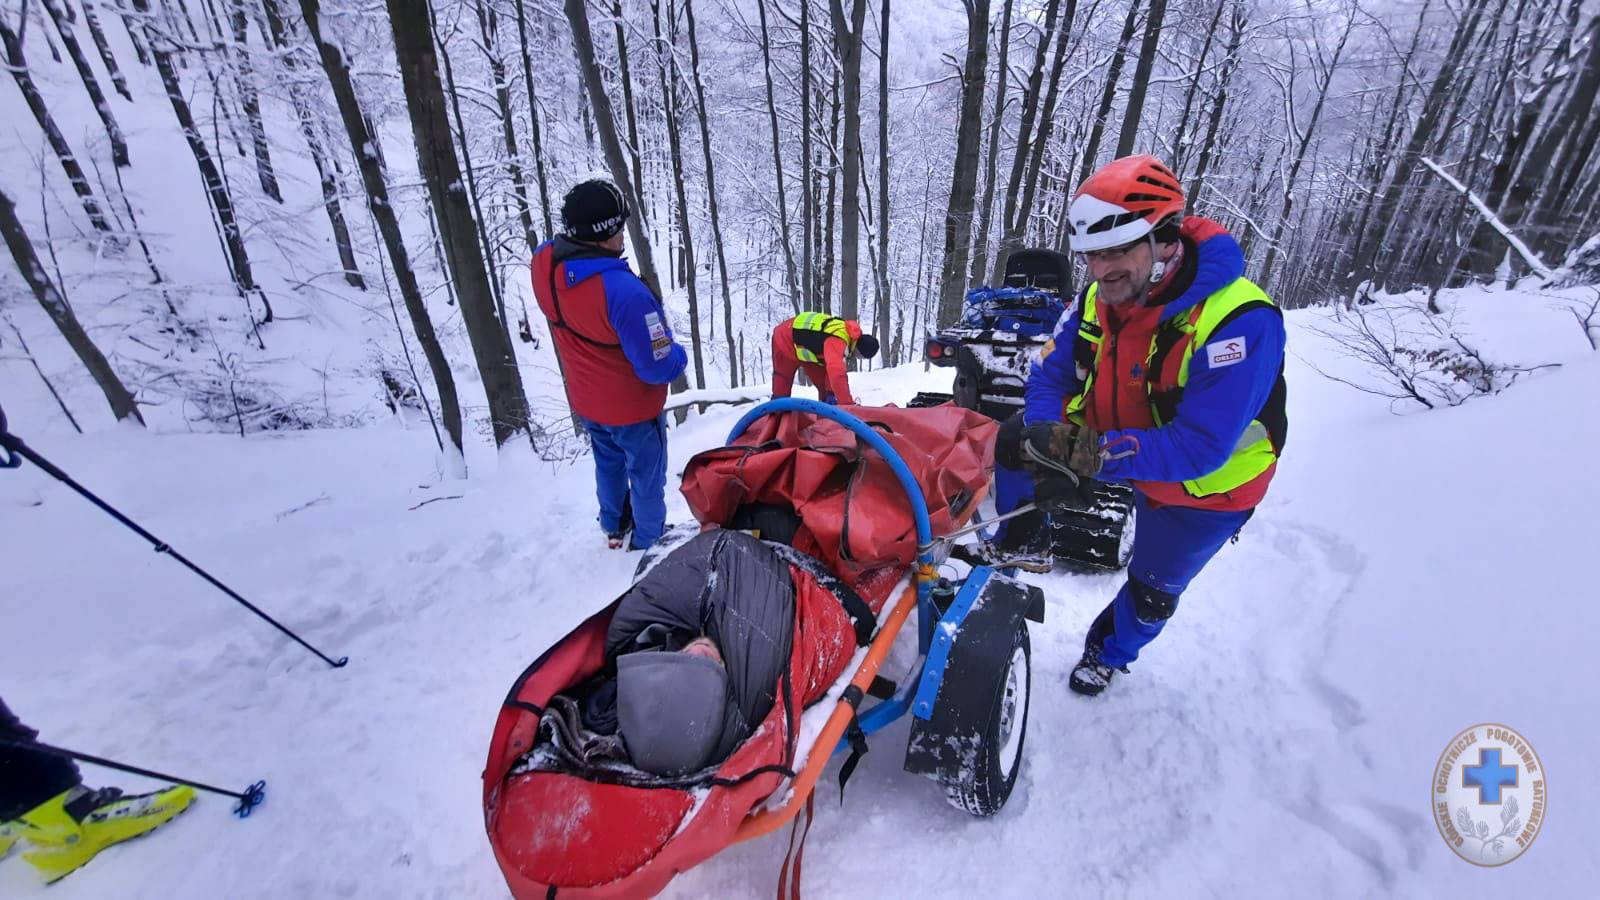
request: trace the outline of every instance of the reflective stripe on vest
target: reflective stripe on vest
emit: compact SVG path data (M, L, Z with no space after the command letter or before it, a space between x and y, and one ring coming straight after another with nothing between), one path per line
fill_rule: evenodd
M824 341L829 337L836 337L846 342L847 352L850 348L850 340L845 320L818 312L806 312L795 317L790 324L794 333L796 356L800 361L815 364L822 364L821 352Z
M1185 311L1163 322L1154 334L1146 361L1147 387L1156 426L1167 425L1175 414L1177 396L1187 383L1191 361L1196 348L1205 346L1214 331L1236 311L1247 305L1262 304L1277 306L1258 286L1241 277ZM1277 453L1268 428L1259 418L1251 421L1239 438L1228 460L1214 471L1183 483L1186 493L1198 498L1233 490L1257 478L1277 461ZM1091 284L1085 293L1081 319L1075 353L1082 382L1082 389L1064 403L1063 417L1081 424L1100 359L1102 330L1097 317L1097 284Z

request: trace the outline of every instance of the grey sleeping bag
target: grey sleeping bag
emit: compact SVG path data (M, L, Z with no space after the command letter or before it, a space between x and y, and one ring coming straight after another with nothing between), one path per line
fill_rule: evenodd
M675 742L677 747L629 747L641 768L651 769L641 757L670 758L697 757L705 766L721 762L750 735L771 710L791 653L795 614L795 590L788 564L763 542L741 532L719 529L701 533L670 553L623 596L608 628L605 653L619 662L619 714L625 739L629 737L630 725L649 715L650 743ZM727 697L722 706L720 727L699 728L699 719L715 708L697 699L688 704L662 703L653 708L629 708L627 677L641 677L667 660L625 659L632 654L674 653L703 633L717 644L725 664ZM696 666L710 661L692 657L671 662L682 672L686 662Z

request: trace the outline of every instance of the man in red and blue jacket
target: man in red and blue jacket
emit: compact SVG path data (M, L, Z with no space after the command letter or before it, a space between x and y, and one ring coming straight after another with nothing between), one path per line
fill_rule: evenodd
M1212 556L1247 522L1267 490L1286 436L1284 361L1285 331L1280 311L1262 291L1243 277L1245 259L1237 242L1215 221L1182 215L1185 201L1175 176L1151 156L1115 160L1082 184L1068 212L1071 241L1093 280L1061 322L1028 376L1024 411L1004 424L996 443L996 505L1004 513L1032 498L1046 513L1083 505L1094 478L1131 484L1136 492L1136 527L1127 582L1091 626L1069 686L1080 694L1095 696L1155 638L1176 611L1179 597ZM996 543L964 553L978 563L1048 555L1049 529L1038 515L1008 521Z
M574 186L564 198L561 211L564 233L536 248L531 268L535 297L550 326L571 407L590 435L595 463L600 524L612 548L622 548L632 528L631 550L648 548L665 529L666 433L662 414L669 384L686 368L686 351L674 341L662 303L622 258L623 228L630 211L621 192L609 181L594 178Z

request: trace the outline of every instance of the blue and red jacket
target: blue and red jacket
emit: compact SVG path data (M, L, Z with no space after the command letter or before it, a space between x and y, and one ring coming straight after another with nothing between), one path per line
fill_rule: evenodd
M632 271L618 252L558 237L537 247L532 262L532 285L539 306L549 322L563 368L569 402L575 415L601 425L625 425L653 419L662 413L669 383L683 371L688 360L685 350L674 341L662 303Z
M1105 445L1137 446L1137 454L1105 461L1100 478L1132 483L1157 503L1223 510L1250 510L1262 500L1273 473L1272 469L1234 491L1201 498L1187 496L1180 482L1212 473L1228 460L1240 435L1262 409L1280 375L1286 341L1283 319L1274 309L1249 309L1218 328L1209 341L1218 342L1241 338L1250 349L1245 359L1212 369L1205 353L1195 353L1175 420L1156 428L1151 412L1147 381L1158 373L1144 372L1145 351L1161 323L1189 309L1244 275L1244 256L1237 242L1221 225L1201 217L1188 217L1181 231L1185 255L1175 276L1159 287L1151 305L1120 309L1104 303L1097 305L1109 352L1102 352L1091 392L1083 409L1086 423L1103 432ZM1051 351L1031 369L1025 392L1024 423L1062 421L1065 402L1082 391L1074 354L1082 309L1080 302L1058 324Z

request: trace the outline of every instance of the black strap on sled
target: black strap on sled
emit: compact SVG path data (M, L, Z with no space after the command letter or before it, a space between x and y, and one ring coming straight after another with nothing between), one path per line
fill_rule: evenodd
M864 696L863 690L854 685L849 685L840 698L851 706L851 718L846 730L845 736L851 747L851 752L841 767L838 778L840 789L840 802L843 803L845 786L853 774L861 759L869 751L865 733L859 723L858 710Z

